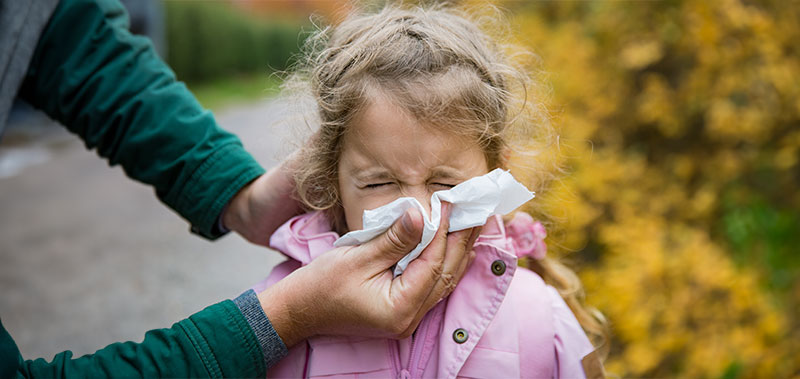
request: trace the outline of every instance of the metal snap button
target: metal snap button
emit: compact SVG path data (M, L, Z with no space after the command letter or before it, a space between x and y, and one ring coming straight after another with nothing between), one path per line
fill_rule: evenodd
M462 344L468 340L468 333L465 329L461 328L459 328L454 331L453 335L453 339L456 343L461 344Z
M492 263L491 268L492 272L497 276L500 276L504 274L506 270L506 265L504 261L500 260L496 260Z

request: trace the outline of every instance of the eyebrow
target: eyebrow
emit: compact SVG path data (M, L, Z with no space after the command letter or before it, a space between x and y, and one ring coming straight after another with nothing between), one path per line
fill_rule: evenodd
M432 173L432 177L438 177L450 179L466 179L461 171L454 168L448 167L435 167Z
M393 176L387 171L383 169L378 170L369 170L357 172L353 175L356 179L361 181L380 180L386 180L393 179Z

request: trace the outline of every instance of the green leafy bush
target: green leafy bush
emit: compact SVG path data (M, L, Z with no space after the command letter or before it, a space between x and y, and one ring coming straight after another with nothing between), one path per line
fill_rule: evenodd
M298 52L302 43L301 24L285 20L275 19L270 20L253 17L222 2L193 2L171 1L165 3L167 18L168 62L175 71L179 79L186 81L200 81L242 73L265 73L286 69L290 63L292 55Z

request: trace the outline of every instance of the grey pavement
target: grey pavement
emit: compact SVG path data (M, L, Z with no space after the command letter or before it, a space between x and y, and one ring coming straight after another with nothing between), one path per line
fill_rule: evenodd
M49 360L59 351L72 350L77 357L118 341L141 341L146 330L166 327L213 303L236 296L267 275L283 258L276 252L250 244L234 233L211 243L188 232L188 223L158 201L150 188L128 179L119 167L110 167L92 151L87 151L79 139L41 117L14 117L0 145L0 318L26 358L41 357ZM216 116L220 124L240 136L248 150L266 167L270 167L292 150L286 127L273 121L285 113L283 103L265 100L254 104L225 109Z

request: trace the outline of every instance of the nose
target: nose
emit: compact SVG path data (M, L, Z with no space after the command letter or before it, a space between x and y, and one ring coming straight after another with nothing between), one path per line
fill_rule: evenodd
M426 212L428 218L431 214L431 207L430 203L432 192L428 191L427 186L416 186L405 189L403 196L413 197L421 204Z

